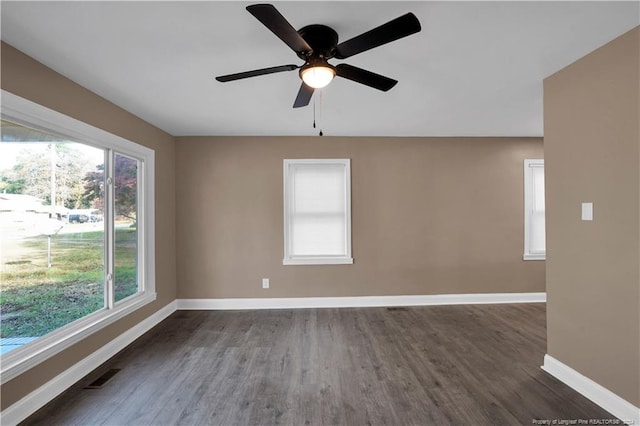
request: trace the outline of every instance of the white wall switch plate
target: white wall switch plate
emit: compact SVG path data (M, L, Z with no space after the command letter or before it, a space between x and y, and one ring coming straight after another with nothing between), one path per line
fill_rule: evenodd
M264 289L268 289L269 287L269 279L267 278L263 278L262 281L262 288Z
M583 221L592 221L593 219L593 203L591 202L583 202L582 205L582 213L581 217Z

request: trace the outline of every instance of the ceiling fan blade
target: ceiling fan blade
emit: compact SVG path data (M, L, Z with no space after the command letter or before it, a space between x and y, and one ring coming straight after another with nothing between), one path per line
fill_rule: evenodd
M421 25L416 16L412 13L408 13L362 34L339 44L336 48L335 58L344 59L360 53L385 44L418 32L421 30Z
M360 83L385 92L394 87L399 81L369 71L346 64L340 64L336 66L336 74L341 77Z
M314 90L312 87L308 86L303 82L300 88L296 98L293 105L293 108L303 107L308 105L313 94Z
M220 82L227 82L247 78L286 71L294 70L300 67L296 65L291 64L289 65L285 65L279 66L260 69L227 75L216 77L216 80Z
M279 12L272 4L257 4L248 6L247 10L286 44L297 53L302 52L307 52L312 50L309 45L291 25Z

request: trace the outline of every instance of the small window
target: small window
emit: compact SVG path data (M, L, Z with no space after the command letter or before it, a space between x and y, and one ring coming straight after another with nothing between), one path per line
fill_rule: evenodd
M525 198L524 207L525 212L524 217L524 226L525 230L524 241L524 260L545 260L546 256L545 225L545 211L544 166L544 160L540 159L524 160L524 194Z
M284 265L319 264L352 264L351 245L350 184L350 159L298 159L284 161Z

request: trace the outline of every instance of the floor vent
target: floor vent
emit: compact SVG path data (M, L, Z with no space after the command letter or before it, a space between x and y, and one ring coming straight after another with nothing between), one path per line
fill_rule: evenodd
M407 307L387 307L387 310L390 311L407 311L410 309Z
M84 388L86 389L99 389L103 387L112 377L120 371L120 369L111 369L107 371L101 376L91 383Z

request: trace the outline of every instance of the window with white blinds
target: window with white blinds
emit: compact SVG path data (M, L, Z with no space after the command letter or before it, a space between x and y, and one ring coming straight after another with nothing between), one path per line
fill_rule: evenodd
M544 160L538 159L524 161L524 184L525 204L524 227L525 225L524 248L524 260L544 260L546 256L545 225L545 201Z
M351 256L350 203L350 159L289 159L284 161L284 265L315 264L350 264L354 261Z

